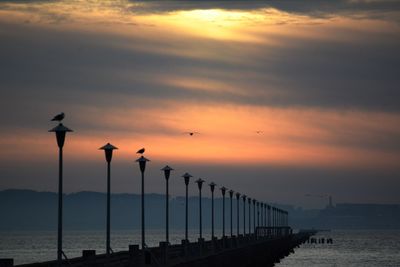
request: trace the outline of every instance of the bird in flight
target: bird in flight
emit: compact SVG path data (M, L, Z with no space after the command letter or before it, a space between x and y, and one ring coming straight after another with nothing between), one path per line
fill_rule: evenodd
M65 115L63 112L55 116L54 117L51 121L59 121L60 122L64 119Z
M201 134L198 132L184 132L184 134L189 134L187 135L193 136L195 134Z
M255 132L255 133L260 134L264 133L262 132L264 131L258 130L256 131Z
M145 148L141 148L143 149L139 149L136 153L138 154L142 154L142 156L145 151Z

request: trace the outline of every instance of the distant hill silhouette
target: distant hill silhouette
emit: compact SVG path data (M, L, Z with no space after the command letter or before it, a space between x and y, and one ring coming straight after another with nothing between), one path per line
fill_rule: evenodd
M353 229L400 229L400 205L358 204L337 204L336 207L328 207L322 210L306 210L288 205L275 205L289 211L289 221L291 226L295 228ZM0 191L0 230L55 230L57 225L57 209L58 201L56 193L48 192L40 192L29 190L9 190ZM106 214L106 193L83 191L64 195L64 230L104 230ZM140 229L140 195L134 194L111 194L111 223L112 229ZM165 197L161 194L147 194L145 199L146 209L146 228L163 229L165 225ZM184 229L185 203L185 197L170 198L170 229ZM189 228L198 228L198 197L189 197ZM204 229L211 227L211 199L203 196L203 225ZM222 229L222 198L215 198L215 229ZM230 204L229 197L226 197L226 227L228 234L230 230ZM234 199L233 217L234 232L236 229L236 199ZM240 231L242 231L242 213L243 209L240 205ZM248 207L246 203L246 232L248 228Z
M57 194L52 192L40 192L29 190L9 190L0 191L0 209L1 215L0 226L0 230L52 230L56 229L57 221L57 209L58 203ZM72 230L105 229L106 205L106 194L104 193L83 191L81 192L64 195L64 228ZM134 194L112 194L111 199L111 221L113 229L140 229L140 195ZM146 227L160 229L165 227L165 196L160 194L147 194L145 198L146 212ZM170 198L170 228L184 228L185 197ZM189 197L189 219L191 228L198 227L198 197ZM203 198L203 228L210 227L211 199L207 198ZM222 198L215 198L215 211L216 227L222 227ZM227 208L226 217L227 221L229 217L228 209L229 205L229 201L226 202Z

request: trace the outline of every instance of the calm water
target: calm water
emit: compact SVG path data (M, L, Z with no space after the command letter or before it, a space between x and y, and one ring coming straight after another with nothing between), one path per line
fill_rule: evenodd
M14 258L14 264L28 263L41 261L54 260L56 256L57 234L52 231L34 231L0 232L0 258ZM104 231L64 231L63 244L63 250L69 258L81 256L83 249L94 249L98 253L105 253L105 240L106 236ZM129 244L141 244L141 235L140 230L134 230L130 231L122 230L111 232L111 246L114 251L127 251ZM165 239L165 230L146 230L146 244L150 246L158 246L159 242ZM170 230L170 243L180 243L184 236L184 231L180 230ZM198 230L190 230L189 235L189 239L193 241L197 240L198 234ZM209 239L211 238L210 230L204 230L204 238Z
M305 266L309 267L313 266L317 267L346 266L377 266L381 267L396 266L400 266L400 231L342 231L322 232L314 237L329 237L333 238L333 244L304 244L299 248L295 250L295 253L284 259L280 263L275 266L279 267L286 267L291 266L301 267Z
M316 237L333 237L334 244L304 244L288 257L282 260L276 267L297 266L317 267L330 266L400 266L400 231L335 231L319 233ZM56 254L56 233L50 231L38 232L0 232L0 258L14 258L16 264L50 260L54 259ZM80 256L83 249L95 249L100 253L104 253L104 247L105 233L98 231L66 231L64 237L64 250L68 257ZM114 251L127 250L128 244L140 244L140 231L113 231L112 236L112 246ZM157 245L164 237L164 230L148 230L147 235L147 243L151 246ZM183 231L172 230L170 234L172 243L179 243L184 235ZM193 230L190 234L192 240L196 239L197 231ZM204 236L209 239L208 235Z

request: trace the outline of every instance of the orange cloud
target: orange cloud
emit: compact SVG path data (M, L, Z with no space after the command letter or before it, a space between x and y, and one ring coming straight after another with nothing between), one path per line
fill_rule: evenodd
M398 150L390 149L390 145L400 133L399 115L389 113L357 112L339 112L331 110L270 108L246 106L212 105L195 106L190 103L169 102L161 108L151 107L144 110L134 108L120 110L108 111L101 122L101 127L107 126L104 130L87 128L79 129L69 135L66 144L66 152L72 160L100 160L104 156L97 149L106 142L110 142L119 147L118 153L121 160L132 160L136 157L135 153L138 148L146 147L148 156L157 161L176 161L206 164L274 165L353 168L398 168L400 157ZM12 134L2 135L1 144L3 151L1 160L8 159L34 161L40 158L50 159L56 155L56 146L53 134L47 133L45 128L43 132L18 131ZM92 120L92 113L79 111L86 115L80 117L83 122ZM188 131L196 131L201 134L191 136L184 134ZM384 134L388 139L378 139ZM128 124L126 118L131 118Z

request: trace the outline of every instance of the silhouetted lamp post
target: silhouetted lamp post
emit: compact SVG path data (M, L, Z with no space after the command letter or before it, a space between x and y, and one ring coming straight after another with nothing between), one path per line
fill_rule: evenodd
M237 236L239 236L239 214L240 196L241 195L238 191L235 195L236 195L237 203Z
M174 169L167 165L165 167L161 169L164 173L165 178L166 182L166 240L167 246L169 243L169 179L171 171L174 170Z
M274 234L276 234L276 208L274 207L272 207L272 214L273 222Z
M57 126L52 129L48 132L55 132L58 148L59 146L59 169L58 202L58 233L57 257L58 265L61 266L62 262L62 253L63 255L62 246L62 220L63 210L62 212L63 204L63 200L62 196L63 192L63 149L65 138L67 132L72 132L72 130L66 127L60 122Z
M111 171L111 162L112 158L113 150L118 149L118 148L109 143L108 143L100 148L98 149L103 150L104 150L105 154L105 158L107 163L107 208L106 229L106 253L108 257L110 254L111 249L110 244L110 195L111 185L110 181Z
M227 188L223 187L220 188L220 189L222 193L223 199L223 211L222 216L223 214L222 218L223 228L223 235L221 236L225 237L225 195Z
M253 199L249 198L248 197L249 212L249 234L251 234L251 200Z
M242 196L243 202L243 234L245 237L246 233L246 213L245 209L246 205L246 197L248 196L244 195Z
M185 179L184 180L186 188L186 208L185 225L185 240L187 243L188 239L188 185L191 177L193 176L188 173L185 173L185 174L181 176Z
M256 224L256 201L257 200L253 199L253 230L255 234Z
M271 206L269 205L267 205L268 221L267 220L268 224L268 227L271 227Z
M232 190L229 191L230 199L230 231L231 229L230 234L232 238L233 235L233 214L232 203L233 195L234 191Z
M286 216L285 225L286 227L289 226L289 212L286 212Z
M275 231L274 226L275 226L274 221L274 210L275 208L271 206L271 221L272 233L273 235Z
M209 185L210 187L212 198L211 205L212 203L211 212L211 217L212 233L212 240L214 237L214 192L216 184L213 182L212 181Z
M141 173L141 235L142 249L144 250L146 245L145 244L145 222L144 195L144 174L146 166L146 163L151 160L149 160L143 156L140 157L140 158L135 161L139 163L139 165Z
M264 203L264 225L266 228L267 224L267 205L268 204Z
M257 201L256 206L257 204L257 227L261 226L260 225L260 202Z
M263 209L263 204L264 203L260 202L260 225L258 226L265 226L263 225L264 219L263 220L264 216L263 218L264 214Z
M202 239L202 193L201 195L202 186L205 181L203 179L199 178L199 179L195 181L198 185L199 193L199 238Z

